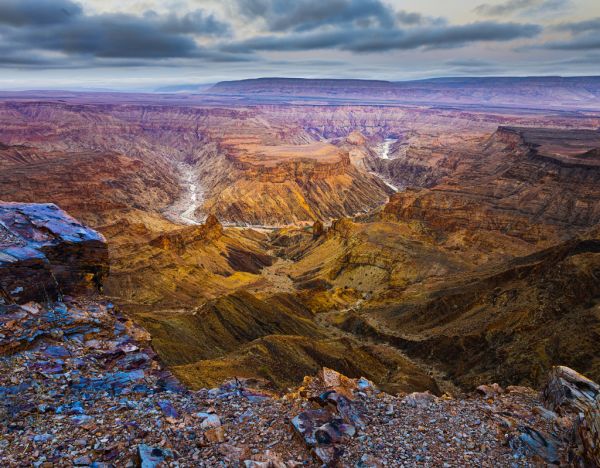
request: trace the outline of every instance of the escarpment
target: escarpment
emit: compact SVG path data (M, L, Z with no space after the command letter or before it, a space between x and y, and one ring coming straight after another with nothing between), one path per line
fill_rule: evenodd
M501 128L483 146L481 156L477 162L457 171L429 189L404 191L393 196L382 212L397 219L423 221L434 230L444 235L466 230L470 232L495 232L500 235L518 239L534 245L547 246L600 222L600 193L596 182L600 176L600 172L591 156L581 163L566 162L563 153L574 150L583 152L600 145L600 138L597 132L585 132L565 130L555 131L552 146L541 147L534 141L546 130ZM579 138L582 133L586 135L585 139Z
M52 202L95 227L105 225L124 218L159 222L158 218L160 211L174 202L181 190L174 171L170 165L154 157L141 159L113 152L93 151L68 151L58 150L48 151L32 146L18 146L6 145L0 152L0 200L31 203L36 202Z

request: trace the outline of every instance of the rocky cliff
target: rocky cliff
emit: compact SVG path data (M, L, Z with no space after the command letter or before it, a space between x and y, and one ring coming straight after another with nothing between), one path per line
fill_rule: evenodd
M152 157L142 159L109 151L94 151L46 150L30 145L4 145L0 150L0 200L20 202L53 202L84 221L96 227L124 218L142 220L150 224L160 222L156 219L161 211L173 203L181 190L174 169L164 162Z
M466 388L493 380L503 384L512 383L535 386L541 385L552 363L561 362L599 379L600 369L596 351L599 328L598 299L600 293L596 279L600 266L600 245L597 231L537 253L501 264L490 265L465 273L425 281L420 285L389 292L360 310L348 311L337 318L336 325L359 336L371 337L378 342L389 343L407 351L410 356L431 356L453 380Z
M584 162L571 162L557 155L579 144L582 153L600 145L600 134L591 131L582 142L581 131L557 130L553 132L556 147L552 153L538 148L534 135L548 130L502 128L497 130L483 146L476 162L457 167L456 171L429 189L413 189L394 195L383 212L397 219L422 221L445 236L464 230L470 233L491 231L501 235L545 246L592 226L600 221L600 196L597 183L600 173L594 157L586 157Z
M84 226L53 204L29 204L0 202L0 300L2 304L21 303L33 300L42 301L56 300L66 294L73 294L88 290L98 290L109 269L108 250L105 240L100 234Z

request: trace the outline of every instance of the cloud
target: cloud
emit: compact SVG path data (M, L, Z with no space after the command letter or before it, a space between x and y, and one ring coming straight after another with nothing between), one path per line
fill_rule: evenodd
M307 56L314 60L322 57L322 67L343 70L343 64L333 65L343 51L352 54L376 54L397 50L426 50L456 48L483 42L494 44L540 35L541 27L532 21L505 21L490 19L467 24L450 24L448 20L394 7L390 0L226 0L232 8L215 8L214 12L194 6L200 4L198 0L144 1L138 4L154 5L155 9L141 12L132 7L116 8L118 1L109 2L100 10L93 10L82 0L0 0L0 68L39 68L152 67L156 66L193 67L209 62L250 62L257 65L287 68L308 66ZM547 48L598 48L592 37L599 18L585 22L561 25L563 36L571 35L573 40L547 44ZM512 0L492 6L505 10L521 13L550 4L564 4L567 0ZM434 63L444 65L447 70L493 68L475 55L474 59L444 63L444 57ZM384 56L380 55L361 59L360 64L366 69ZM300 52L296 54L260 54L281 51ZM425 60L423 56L414 54L417 62ZM302 53L322 49L322 54ZM223 19L223 12L229 12L229 18ZM315 70L320 66L314 61Z
M600 18L595 18L578 22L562 23L554 27L556 30L570 33L571 37L568 39L548 42L543 45L543 48L554 50L579 51L594 50L600 50Z
M447 69L450 74L455 75L465 75L469 76L476 75L474 76L488 75L496 73L503 73L504 69L500 64L491 62L484 60L472 58L458 58L445 61L443 64L445 69Z
M154 22L156 27L164 32L176 34L196 34L206 36L224 36L229 34L231 29L229 25L216 19L214 15L205 13L203 10L196 10L188 12L181 16L171 13L162 17L153 12L149 12L144 15L145 18Z
M324 49L333 49L364 53L416 49L434 49L459 47L472 42L489 41L507 41L524 37L530 38L540 33L541 28L533 24L505 23L486 21L463 25L448 25L443 18L432 18L418 13L395 9L379 0L298 0L291 2L284 0L236 0L240 14L250 20L258 20L266 26L265 33L223 45L221 50L238 53L269 51L300 51Z
M375 26L389 27L393 26L396 14L392 8L377 0L295 0L291 2L287 0L237 0L238 9L242 16L248 19L262 18L270 31L308 31L324 26L354 25L360 27ZM415 14L412 20L416 20L421 15Z
M230 26L201 10L188 11L182 15L171 14L159 15L150 10L139 16L121 13L103 14L85 14L79 5L68 0L3 0L0 4L0 41L5 47L19 51L19 55L31 59L20 59L12 54L3 54L0 65L7 67L12 64L56 66L73 67L75 63L81 66L102 59L144 63L150 60L180 59L184 58L217 61L235 61L248 59L234 54L225 53L199 46L196 39L201 37L210 38L227 37L230 33Z
M508 41L520 38L532 38L541 32L541 27L533 24L505 23L488 22L478 22L464 25L418 28L404 32L398 37L391 37L386 40L379 40L375 38L366 38L362 45L355 46L354 50L364 51L381 47L385 49L411 49L423 47L428 48L446 48L459 47L472 42Z
M40 26L64 23L82 15L82 9L80 5L69 0L2 0L0 3L0 24L16 26Z
M571 4L571 0L508 0L499 4L493 4L487 3L478 5L474 10L478 15L496 17L518 14L523 16L546 15L563 10Z
M562 23L556 26L556 29L562 31L567 31L573 34L579 34L591 32L600 32L600 18L594 18L592 19L578 22Z
M412 12L408 12L403 10L396 12L395 16L398 22L405 25L418 25L426 23L429 20L420 13Z
M443 62L447 65L455 67L486 67L495 66L495 64L484 60L476 59L453 59Z
M224 50L240 53L259 51L290 51L324 49L337 49L355 52L382 52L396 49L405 50L422 48L433 49L460 47L472 42L491 41L508 41L520 38L530 38L540 34L541 27L533 24L501 23L487 21L455 26L445 25L410 28L406 29L394 28L367 28L359 31L341 28L330 30L284 35L267 35L252 38L225 46Z
M543 48L553 50L576 51L596 50L600 50L600 37L596 34L591 34L569 40L561 41L554 41L543 44Z

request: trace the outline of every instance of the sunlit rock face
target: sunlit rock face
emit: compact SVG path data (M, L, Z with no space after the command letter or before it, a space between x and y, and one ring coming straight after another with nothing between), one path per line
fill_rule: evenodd
M174 202L180 190L173 168L155 156L137 157L131 153L120 153L109 149L105 150L91 149L71 150L64 148L45 150L43 142L34 147L27 138L27 145L0 145L0 200L26 203L49 202L54 203L85 224L94 228L126 218L130 221L144 220L149 225L154 213L158 213ZM86 133L93 131L82 126L75 132ZM6 137L5 132L0 139Z
M47 301L56 299L65 294L77 293L100 288L102 279L108 272L108 249L103 236L97 232L84 226L53 204L32 204L0 202L0 300L5 303L15 302L20 303L31 300Z
M588 130L500 127L481 147L476 162L460 167L430 189L414 189L393 195L383 212L397 219L423 221L433 229L446 235L463 230L470 232L485 231L534 244L550 245L600 223L600 193L597 182L600 177L600 161L594 148L600 147L600 132Z

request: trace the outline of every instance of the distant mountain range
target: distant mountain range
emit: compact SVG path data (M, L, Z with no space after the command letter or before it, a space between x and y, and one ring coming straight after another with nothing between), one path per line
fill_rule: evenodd
M455 77L396 82L375 80L317 79L287 78L262 78L220 82L205 90L204 93L223 96L227 95L269 99L280 98L340 100L344 101L377 100L399 103L416 104L478 105L508 107L600 109L600 77Z

